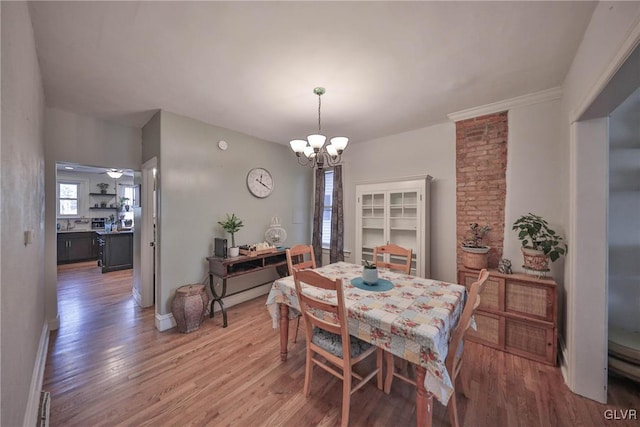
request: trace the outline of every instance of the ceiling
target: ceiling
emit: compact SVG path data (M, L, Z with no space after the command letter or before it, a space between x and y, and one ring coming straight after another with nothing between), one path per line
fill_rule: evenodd
M596 4L592 2L262 2L33 2L30 7L47 106L135 126L142 127L159 108L270 141L287 144L289 140L317 132L318 100L312 89L321 85L328 91L322 98L322 131L328 136L345 135L355 143L448 121L447 114L563 85L562 83Z

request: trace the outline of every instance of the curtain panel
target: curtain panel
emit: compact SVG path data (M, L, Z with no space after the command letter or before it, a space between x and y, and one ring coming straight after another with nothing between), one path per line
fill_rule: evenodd
M315 192L314 215L313 226L312 243L317 267L322 266L322 230L323 222L325 178L324 171L319 169L315 169Z
M333 263L341 261L344 261L344 231L343 208L343 196L342 173L342 165L338 165L333 168L333 196L331 223L330 257L330 262Z

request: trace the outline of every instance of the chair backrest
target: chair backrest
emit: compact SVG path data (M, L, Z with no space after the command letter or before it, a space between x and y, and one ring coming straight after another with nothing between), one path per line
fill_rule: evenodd
M294 270L293 274L295 286L307 330L307 339L310 340L313 335L313 328L316 327L332 333L340 335L344 346L343 353L345 357L350 354L349 341L350 343L344 300L344 296L341 279L333 280L321 275L315 271L306 269L308 270ZM329 291L335 291L336 295L335 303L313 297L303 291L302 282L305 286L318 288ZM325 313L319 313L313 310L320 310Z
M464 335L470 326L472 321L472 316L475 310L480 305L480 295L489 277L489 273L486 269L482 269L479 274L477 281L473 282L469 290L466 302L464 308L457 325L450 337L448 352L445 364L451 375L451 373L461 355L458 350L463 341Z
M404 248L395 244L386 244L388 245L378 246L374 248L373 260L377 267L401 271L409 275L411 270L412 250ZM405 257L405 263L393 262L391 258L389 263L382 260L384 258L384 254L389 254L390 256L395 258L400 257Z
M313 246L309 245L296 245L286 250L286 257L289 274L292 275L295 270L306 269L316 269L316 264Z

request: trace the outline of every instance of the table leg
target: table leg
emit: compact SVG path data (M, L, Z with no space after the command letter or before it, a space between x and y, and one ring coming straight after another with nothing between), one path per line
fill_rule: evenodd
M226 279L222 279L223 286L222 295L218 296L215 289L214 276L210 273L209 279L210 288L212 293L212 299L210 305L210 318L214 318L214 306L215 302L218 302L223 316L223 328L226 328L228 326L227 319L227 315L226 310L223 303L222 298L224 298L226 294Z
M416 405L417 427L432 427L433 395L433 394L427 391L424 386L424 381L426 373L426 369L421 366L416 366Z
M288 344L289 324L289 306L281 302L280 307L280 357L282 361L286 361L288 352L287 348Z

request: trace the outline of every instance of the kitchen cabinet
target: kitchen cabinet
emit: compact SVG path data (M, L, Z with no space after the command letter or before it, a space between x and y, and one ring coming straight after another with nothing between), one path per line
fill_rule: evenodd
M474 314L477 326L477 330L469 329L465 338L503 351L552 365L556 365L557 353L557 287L555 281L550 278L538 278L522 274L503 274L495 270L490 270L490 275L480 296L480 304ZM478 270L462 269L458 273L458 282L469 288L478 277Z
M121 232L97 232L99 247L99 252L98 265L102 267L102 273L113 271L133 268L133 231L123 231Z
M418 178L400 181L382 182L356 185L356 262L361 263L364 259L373 260L373 247L393 243L413 251L412 257L411 274L422 277L429 277L430 272L429 215L430 210L429 199L430 175Z
M91 231L86 231L82 232L66 232L57 234L57 264L77 262L97 259L97 241L95 232Z

